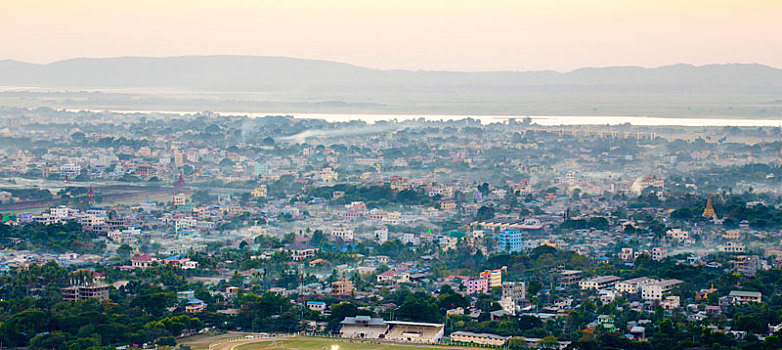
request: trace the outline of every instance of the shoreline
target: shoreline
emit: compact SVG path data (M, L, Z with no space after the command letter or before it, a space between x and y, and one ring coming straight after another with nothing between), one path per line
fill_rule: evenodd
M775 119L764 118L762 119L721 116L714 117L638 116L606 115L527 115L508 115L434 114L396 114L374 113L329 113L265 112L236 112L214 111L219 116L245 116L251 118L260 118L268 116L289 116L299 119L317 119L329 122L340 122L363 121L370 125L380 121L405 121L423 119L429 121L447 120L448 121L461 120L469 118L480 120L482 124L504 123L511 119L521 122L525 118L530 118L532 123L543 126L612 125L620 125L628 123L637 126L674 126L697 127L782 127L782 117ZM132 110L112 109L83 109L65 108L66 111L73 112L86 111L96 113L106 112L121 114L152 113L161 114L184 115L201 113L205 111Z

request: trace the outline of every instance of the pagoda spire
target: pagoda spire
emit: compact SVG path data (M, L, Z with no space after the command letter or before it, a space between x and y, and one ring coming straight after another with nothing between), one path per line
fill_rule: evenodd
M94 197L95 195L94 190L92 185L91 184L87 193L88 201L89 206L90 205L94 205L95 202Z
M180 173L178 178L176 182L173 183L176 192L179 192L185 185L186 184L182 173Z
M713 206L711 195L709 193L706 206L702 215L704 217L712 218L716 217L716 214L714 209Z

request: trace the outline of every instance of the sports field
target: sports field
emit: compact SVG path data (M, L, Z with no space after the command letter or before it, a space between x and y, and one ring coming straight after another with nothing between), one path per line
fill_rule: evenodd
M285 340L267 341L252 343L236 346L234 350L280 350L284 349L297 350L331 350L333 345L339 346L338 350L440 350L463 349L468 349L470 348L425 345L376 343L367 342L363 343L357 342L353 343L336 339L309 338L303 337L289 340Z

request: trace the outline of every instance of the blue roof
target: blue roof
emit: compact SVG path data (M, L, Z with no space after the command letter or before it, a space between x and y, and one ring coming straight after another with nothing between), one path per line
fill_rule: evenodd
M326 303L322 301L308 301L307 304L314 304L321 305L325 305Z
M188 304L198 304L205 303L202 300L198 299L194 299L196 298L190 300L189 299Z

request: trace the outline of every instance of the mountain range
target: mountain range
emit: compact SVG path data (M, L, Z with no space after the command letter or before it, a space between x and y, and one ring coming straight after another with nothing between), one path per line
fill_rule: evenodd
M277 57L235 56L183 56L179 57L164 57L76 58L42 65L9 60L0 61L0 85L72 89L129 88L166 88L205 91L255 92L264 91L294 91L304 93L349 93L353 91L384 93L429 93L434 92L468 94L565 93L713 94L782 94L782 69L756 64L732 64L697 66L682 64L650 68L628 66L624 67L585 68L563 73L552 71L532 71L462 72L438 71L382 70L366 68L338 62Z

